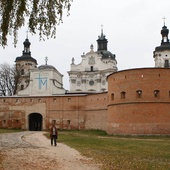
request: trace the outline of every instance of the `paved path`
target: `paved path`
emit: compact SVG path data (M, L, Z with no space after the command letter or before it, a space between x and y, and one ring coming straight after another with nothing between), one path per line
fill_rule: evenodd
M22 137L25 135L31 134L34 132L26 131L24 132L10 133L0 134L0 149L7 147L13 149L11 148L15 148L19 147L21 148L30 147L34 147L31 144L26 142L27 141L22 140Z
M46 138L43 134L45 132L33 132L27 131L29 132L23 132L7 134L1 134L0 137L0 153L2 154L3 162L2 160L2 165L0 165L0 170L35 170L61 170L59 169L66 170L99 170L99 165L96 165L94 161L91 159L83 156L77 151L64 144L60 143L58 143L56 147L50 145L50 140Z

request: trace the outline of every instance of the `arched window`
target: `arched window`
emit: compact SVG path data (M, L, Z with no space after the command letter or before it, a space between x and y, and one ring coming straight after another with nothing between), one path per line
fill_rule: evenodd
M25 89L24 88L24 85L21 85L21 90Z
M112 93L111 96L111 100L114 100L114 93Z
M24 69L21 69L21 75L24 75Z
M137 90L136 93L137 98L141 98L142 96L142 90Z
M158 90L154 90L154 96L155 98L159 98L160 96L160 91Z
M121 92L121 99L125 99L126 95L126 92L122 91L124 92Z

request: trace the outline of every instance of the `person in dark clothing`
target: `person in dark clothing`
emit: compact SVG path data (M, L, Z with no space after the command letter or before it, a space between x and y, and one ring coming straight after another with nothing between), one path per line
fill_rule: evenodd
M57 144L58 132L58 131L55 125L52 125L51 129L50 127L50 134L51 142L51 146L53 146L53 140L54 142L54 146L58 145Z

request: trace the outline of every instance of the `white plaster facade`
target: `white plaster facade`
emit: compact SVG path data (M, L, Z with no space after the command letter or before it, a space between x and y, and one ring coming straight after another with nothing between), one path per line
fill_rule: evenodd
M162 38L161 45L155 48L155 50L153 54L154 59L155 63L155 67L161 67L170 68L170 43L168 37L169 31L165 25L162 28L161 32Z
M80 64L76 64L74 63L74 59L73 57L72 62L70 67L70 71L68 71L70 84L70 91L71 93L78 92L100 92L107 91L108 87L107 76L112 73L117 71L117 62L115 58L115 55L108 51L107 50L107 40L103 34L103 32L102 31L101 35L97 41L98 43L98 50L95 52L93 49L93 45L90 46L90 51L87 53L82 55L82 60Z
M168 62L166 63L170 63L170 50L166 50L164 51L156 51L154 55L155 55L154 59L155 63L155 67L165 67L165 63Z
M20 96L48 96L60 94L65 94L65 90L63 87L63 83L62 81L63 75L56 70L53 66L47 65L44 65L40 66L36 69L34 69L30 70L30 79L28 87L26 89L19 91L17 95Z
M37 68L37 63L36 59L35 59L31 57L30 46L31 43L29 42L28 38L26 38L23 44L24 44L24 48L22 56L16 58L15 63L16 61L16 65L17 79L18 79L17 82L17 87L16 92L20 91L18 90L22 90L24 89L28 86L30 78L30 70L33 69Z

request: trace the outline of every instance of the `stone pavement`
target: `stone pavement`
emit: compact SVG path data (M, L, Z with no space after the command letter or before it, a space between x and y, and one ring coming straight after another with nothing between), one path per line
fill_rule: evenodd
M28 134L34 133L30 131L23 131L25 132L10 133L0 134L0 149L5 148L7 147L11 149L14 148L24 148L29 147L33 148L36 146L34 146L29 143L28 143L23 140L22 141L22 137Z

